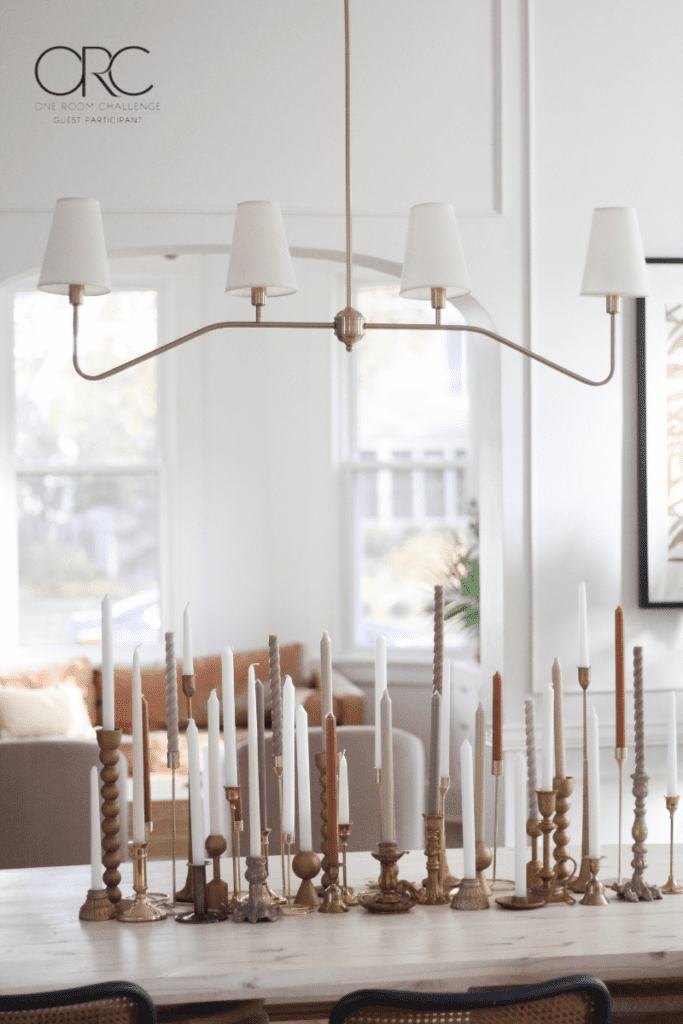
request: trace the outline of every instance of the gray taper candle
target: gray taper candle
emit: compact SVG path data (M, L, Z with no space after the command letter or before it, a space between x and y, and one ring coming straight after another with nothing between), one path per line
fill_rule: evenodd
M259 794L261 829L265 831L268 827L267 822L267 798L265 752L265 727L264 704L264 686L260 680L256 680L255 684L256 704L257 736L258 761L259 769Z
M537 791L536 749L535 730L535 704L533 699L526 699L525 704L525 717L528 785L529 819L537 821L541 819L538 804Z
M381 802L382 841L395 842L396 838L395 829L394 786L393 755L392 712L392 702L387 689L385 690L380 703L382 743L381 788L380 798Z
M168 766L172 767L172 755L179 752L178 701L178 691L177 672L174 645L174 632L165 632L166 669L165 673L166 683L166 710L167 732L167 754Z
M439 814L439 779L438 775L439 765L440 731L440 693L435 690L432 695L431 710L431 723L428 791L427 814Z
M272 751L273 757L282 757L282 687L280 665L279 643L277 635L269 635L269 672L272 739Z

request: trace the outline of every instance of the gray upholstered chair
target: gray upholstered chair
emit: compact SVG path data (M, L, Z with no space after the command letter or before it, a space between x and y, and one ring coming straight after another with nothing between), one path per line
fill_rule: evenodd
M350 813L352 823L349 850L367 850L376 848L379 837L379 799L374 770L374 726L342 726L337 729L338 751L345 751L348 762ZM422 740L405 731L394 728L395 815L397 843L401 849L422 848L424 841L424 825L423 820L425 781L425 760ZM321 728L309 728L309 757L311 784L311 798L314 846L319 847L320 797L319 774L315 765L315 755L321 751ZM268 825L273 832L270 843L271 853L279 851L279 841L276 837L279 827L279 809L276 777L272 767L271 734L266 733L266 750L268 798L267 803ZM238 766L245 822L241 849L249 850L248 827L248 753L246 744L238 748Z
M93 765L100 767L99 748L95 740L73 739L52 736L8 739L0 741L0 868L55 866L90 863L90 772ZM127 860L127 765L122 756L119 772L121 839L120 856Z

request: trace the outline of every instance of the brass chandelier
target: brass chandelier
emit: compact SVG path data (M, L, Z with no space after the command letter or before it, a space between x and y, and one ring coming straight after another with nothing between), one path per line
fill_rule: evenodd
M100 381L209 332L226 328L331 329L349 352L368 330L454 330L454 326L441 323L441 312L447 300L468 294L471 290L453 209L446 203L425 203L411 209L400 295L432 302L434 324L368 322L352 304L351 134L349 0L344 0L345 34L346 277L346 307L329 322L264 321L261 314L268 298L296 292L296 281L279 204L266 201L245 202L237 205L226 292L250 298L255 310L255 320L218 322L201 328L99 374L88 374L80 368L78 356L78 309L86 297L111 292L100 206L95 199L66 198L57 201L38 288L47 292L67 295L73 307L73 364L81 378ZM635 209L614 207L594 210L584 272L581 295L605 296L610 322L610 368L607 377L597 381L585 377L485 328L461 324L456 329L486 336L586 385L600 386L609 382L615 370L615 319L620 307L620 298L646 296L649 292L644 256Z

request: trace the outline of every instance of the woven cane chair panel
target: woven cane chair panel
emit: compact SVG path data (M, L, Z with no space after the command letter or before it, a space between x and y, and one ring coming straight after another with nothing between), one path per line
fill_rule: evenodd
M134 1001L126 997L115 997L95 1000L71 1005L25 1010L0 1011L0 1024L138 1024L139 1014L139 1007Z
M590 1024L593 1013L593 1000L588 992L569 992L529 1002L497 1007L480 1007L476 1009L444 1011L407 1010L378 1005L365 1008L361 1011L351 1013L345 1019L345 1024L551 1024Z

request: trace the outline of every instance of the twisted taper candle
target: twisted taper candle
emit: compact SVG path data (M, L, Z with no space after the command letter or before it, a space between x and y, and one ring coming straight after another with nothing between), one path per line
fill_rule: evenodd
M533 699L526 699L525 704L525 720L526 738L529 808L529 819L536 821L542 820L538 807L537 786L536 750L535 729L535 704Z
M269 669L272 739L272 751L273 757L282 757L282 688L280 666L279 642L277 635L269 635Z

